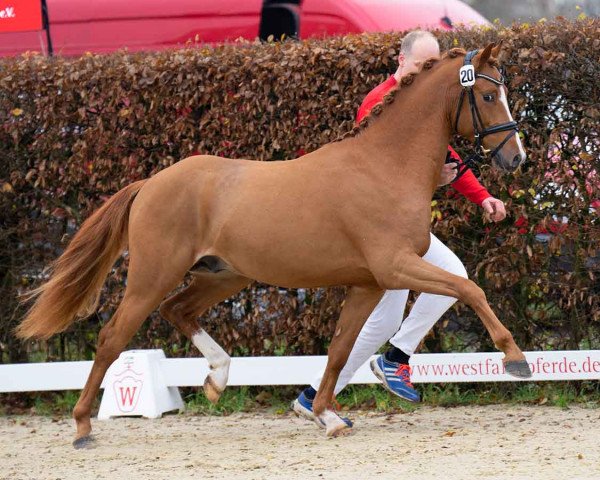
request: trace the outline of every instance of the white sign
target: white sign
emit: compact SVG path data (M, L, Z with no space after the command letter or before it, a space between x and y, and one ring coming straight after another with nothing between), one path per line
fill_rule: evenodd
M177 387L167 387L160 363L165 357L163 350L133 350L123 352L108 370L103 383L105 389L99 411L98 416L101 420L119 416L143 416L149 418L160 418L164 412L175 410L183 410L183 403Z
M443 354L444 355L428 354L414 355L411 359L412 372L411 378L414 383L445 382L477 382L522 381L570 380L600 379L600 350L592 351L547 351L525 352L526 358L532 371L532 378L522 380L506 375L502 359L505 355L499 352L483 353Z
M475 76L475 70L473 65L469 64L461 67L459 71L459 76L460 82L463 87L470 87L474 85L476 77Z

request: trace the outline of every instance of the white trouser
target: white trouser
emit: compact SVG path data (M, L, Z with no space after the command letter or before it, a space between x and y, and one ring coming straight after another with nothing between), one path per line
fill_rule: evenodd
M348 384L357 370L387 341L409 355L413 354L421 341L440 318L457 300L452 297L423 293L419 295L407 318L402 322L409 291L405 290L388 290L370 315L357 338L346 364L342 370L335 388L336 395ZM434 265L454 274L467 278L467 273L465 267L456 255L431 233L431 244L423 259ZM318 390L324 371L321 371L311 384L314 389Z

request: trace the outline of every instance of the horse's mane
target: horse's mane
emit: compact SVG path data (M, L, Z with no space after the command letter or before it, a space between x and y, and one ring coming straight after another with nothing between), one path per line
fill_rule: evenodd
M425 61L420 71L416 73L411 73L401 77L399 84L385 95L380 103L376 104L362 120L349 131L339 137L335 141L340 141L350 137L354 137L368 127L376 117L380 115L383 110L395 100L397 94L402 88L412 84L416 76L424 70L430 70L435 64L448 58L453 59L460 55L465 56L467 52L461 48L453 48L443 54L441 59L435 58L431 58ZM498 66L498 61L494 58L490 58L487 63L493 66Z

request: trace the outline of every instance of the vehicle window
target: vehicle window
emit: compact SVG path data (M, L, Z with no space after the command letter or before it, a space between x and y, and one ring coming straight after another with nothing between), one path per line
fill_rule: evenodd
M300 0L296 2L290 1L283 1L271 0L265 2L262 10L259 36L261 40L267 40L271 35L275 41L284 38L298 38L300 24L300 12L299 7Z

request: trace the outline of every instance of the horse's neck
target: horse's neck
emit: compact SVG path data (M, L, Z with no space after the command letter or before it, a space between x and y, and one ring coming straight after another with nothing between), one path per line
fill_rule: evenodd
M397 177L399 182L405 182L411 186L413 191L433 192L437 185L441 168L451 133L448 119L447 92L448 73L445 68L434 68L434 70L420 73L415 77L413 84L401 87L393 102L385 107L377 119L355 138L357 145L374 153L370 157L374 168L380 169L383 173L397 171L402 174Z

